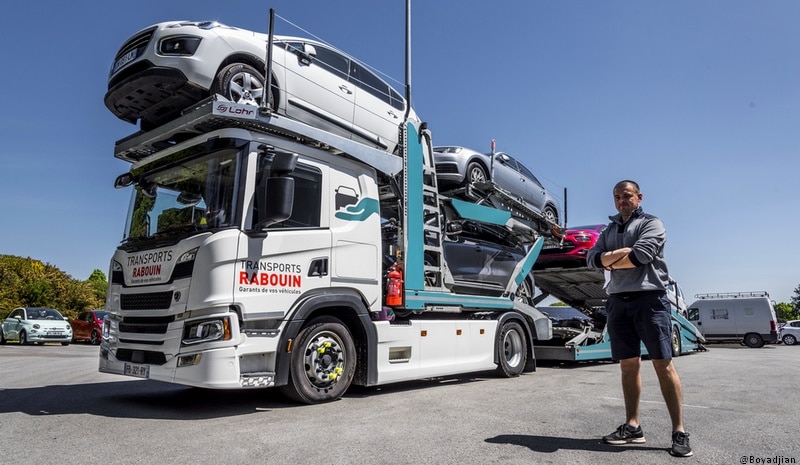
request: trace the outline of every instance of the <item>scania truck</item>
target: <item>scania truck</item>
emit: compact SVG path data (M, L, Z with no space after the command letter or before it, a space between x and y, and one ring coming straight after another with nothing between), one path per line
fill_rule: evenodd
M510 378L535 369L534 342L551 338L552 325L518 289L530 279L531 269L551 225L530 227L542 218L521 220L505 210L441 195L437 190L430 132L425 124L410 118L399 127L403 151L397 156L253 106L231 103L217 96L154 130L140 131L116 143L115 156L130 163L130 171L116 178L115 187L132 189L124 236L110 263L106 318L99 359L99 371L192 386L224 389L278 387L290 398L306 404L339 399L351 384L368 386L493 369ZM517 262L505 288L496 293L456 291L443 251L445 237L458 235L466 221L501 229L526 244L524 255Z

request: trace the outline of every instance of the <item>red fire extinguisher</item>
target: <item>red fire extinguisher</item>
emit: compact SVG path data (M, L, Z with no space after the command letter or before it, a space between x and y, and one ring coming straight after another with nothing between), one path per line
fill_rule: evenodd
M402 274L396 267L392 267L388 274L386 298L386 306L401 306L403 298L403 285Z

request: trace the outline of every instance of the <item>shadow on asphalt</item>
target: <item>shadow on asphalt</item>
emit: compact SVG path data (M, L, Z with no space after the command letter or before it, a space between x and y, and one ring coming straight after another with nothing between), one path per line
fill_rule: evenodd
M599 438L575 438L529 435L501 435L486 439L486 442L494 444L508 444L526 447L536 452L551 453L561 450L574 450L600 452L617 453L628 451L641 451L645 450L662 451L666 450L665 448L637 445L626 445L620 446L604 444Z

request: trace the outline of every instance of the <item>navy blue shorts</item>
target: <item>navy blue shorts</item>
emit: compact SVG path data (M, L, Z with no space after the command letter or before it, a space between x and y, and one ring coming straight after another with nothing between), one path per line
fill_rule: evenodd
M614 360L621 360L641 356L641 343L643 343L651 359L672 359L672 337L671 306L664 291L647 291L641 292L611 295L606 303L607 319L607 328L610 341L612 356Z

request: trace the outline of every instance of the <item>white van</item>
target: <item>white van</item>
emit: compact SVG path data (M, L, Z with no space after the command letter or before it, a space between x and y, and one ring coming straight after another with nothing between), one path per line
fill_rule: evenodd
M707 341L719 342L726 341L741 341L748 346L755 348L761 347L766 343L776 343L778 339L777 321L772 302L766 292L755 292L723 293L696 294L697 300L688 307L688 318L700 331Z

